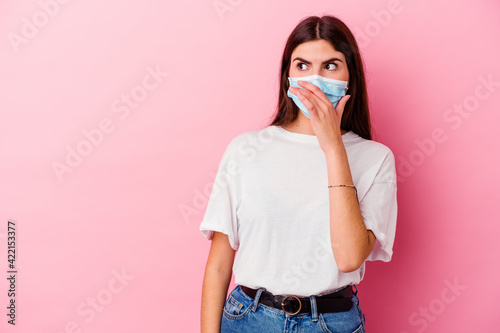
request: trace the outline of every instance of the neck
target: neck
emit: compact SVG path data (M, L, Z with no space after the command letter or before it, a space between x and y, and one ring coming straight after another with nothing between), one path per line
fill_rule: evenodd
M299 111L298 117L293 121L289 124L285 126L281 126L285 129L289 131L298 133L302 134L315 135L315 133L312 127L310 119L309 119ZM345 134L348 131L341 129L341 135Z

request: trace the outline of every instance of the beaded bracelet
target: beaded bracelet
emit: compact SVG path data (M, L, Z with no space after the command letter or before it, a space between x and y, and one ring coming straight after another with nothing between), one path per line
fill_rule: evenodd
M353 185L328 185L328 188L335 187L351 187L355 189L356 196L358 203L359 201L356 187Z

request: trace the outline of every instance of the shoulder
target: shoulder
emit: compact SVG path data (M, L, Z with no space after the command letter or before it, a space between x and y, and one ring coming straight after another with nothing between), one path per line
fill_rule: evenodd
M391 149L386 145L380 142L363 138L352 132L350 132L349 140L346 143L346 147L348 154L352 156L352 159L364 166L376 169L378 181L389 182L396 182L395 157Z
M362 153L363 155L368 154L368 156L383 158L390 157L394 158L394 155L389 147L380 142L363 138L353 132L348 132L349 136L345 142L345 144L358 153Z
M239 134L233 137L229 142L226 149L226 154L235 154L244 152L250 149L255 149L260 147L265 144L269 143L272 137L273 133L268 126L264 128L256 130L247 131Z

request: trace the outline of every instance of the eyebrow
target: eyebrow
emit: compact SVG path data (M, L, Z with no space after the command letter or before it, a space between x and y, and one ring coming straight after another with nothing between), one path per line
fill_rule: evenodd
M341 62L343 61L338 58L332 58L327 60L321 63L324 64L322 65L327 64L335 61L339 61ZM299 57L297 57L291 62L298 60L306 64L311 64L311 62Z

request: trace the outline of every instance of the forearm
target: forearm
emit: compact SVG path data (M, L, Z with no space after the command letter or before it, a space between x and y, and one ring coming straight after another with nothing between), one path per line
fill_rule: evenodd
M220 271L209 266L206 266L202 289L201 312L201 333L220 333L220 324L222 316L222 312L227 295L228 289L232 274L232 271L226 272Z
M356 269L362 264L367 256L370 242L367 230L363 221L356 195L355 189L351 187L331 187L329 190L330 224L330 233L333 253L338 266L340 270L348 272ZM342 143L339 144L325 153L327 163L328 181L328 185L353 185L353 182L345 149Z

